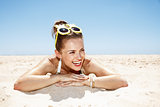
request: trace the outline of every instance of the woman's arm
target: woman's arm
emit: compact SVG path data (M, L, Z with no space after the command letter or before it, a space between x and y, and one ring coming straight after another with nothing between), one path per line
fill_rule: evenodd
M82 75L79 75L71 73L70 74L66 74L62 75L63 74L53 75L32 75L26 76L22 78L21 78L14 84L14 88L15 90L26 91L31 91L43 88L44 87L51 85L58 82L74 82L72 81L76 82L83 81L88 79L89 78Z
M121 78L119 75L109 75L109 76L95 77L94 78L94 82L92 83L93 85L93 87L107 89L117 89L123 87L127 87L128 85L126 80ZM84 85L90 86L90 81L85 81L81 83L85 84Z
M58 76L50 76L45 74L50 73L54 73L56 68L54 66L50 61L49 58L46 58L42 61L35 67L31 70L25 73L15 82L14 87L15 90L26 91L30 91L34 90L39 89L52 84L58 81L59 81Z
M94 82L92 82L92 86L96 88L109 89L117 89L123 87L127 87L128 85L126 81L127 80L122 79L120 76L116 75L110 75L110 76L94 77ZM83 81L85 80L81 81L61 81L56 83L56 86L62 87L71 86L89 86L90 88L90 83L91 83L88 78L87 80Z
M16 90L25 91L31 91L39 89L50 85L55 83L59 81L59 76L61 75L51 75L53 76L45 75L30 75L26 76L22 78L18 79L14 85L14 89Z
M84 66L83 66L86 72L86 74L89 74L94 73L96 75L95 80L95 87L99 88L112 89L116 89L122 87L124 87L128 86L128 85L127 81L118 74L115 73L101 65L99 64L101 63L96 63L96 61L90 59L86 59L84 63ZM84 81L84 84L89 86L90 82L89 84L89 81Z

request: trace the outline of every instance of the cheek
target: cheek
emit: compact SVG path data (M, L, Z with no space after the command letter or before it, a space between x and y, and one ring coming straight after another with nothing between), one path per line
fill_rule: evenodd
M67 55L63 56L63 58L64 62L69 63L73 60L73 56Z
M84 58L85 58L85 52L83 52L82 54L81 52L81 57Z

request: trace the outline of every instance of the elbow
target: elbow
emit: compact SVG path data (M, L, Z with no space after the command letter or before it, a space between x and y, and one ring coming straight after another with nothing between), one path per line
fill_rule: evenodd
M114 83L116 84L110 85L112 86L108 88L110 89L118 89L124 87L128 87L128 83L125 79L118 75L117 76L117 82Z
M23 89L20 82L18 81L17 80L14 84L14 88L13 86L14 90L17 90L22 91Z
M26 92L31 91L26 88L28 87L25 87L25 85L22 81L18 80L20 81L16 81L14 84L14 85L13 89L16 90Z
M128 83L127 80L120 75L116 75L118 81L116 82L120 85L116 85L118 86L118 88L124 87L128 87Z
M125 87L128 87L128 85L127 81L121 81L121 82L112 86L105 88L109 90L114 90Z
M121 88L122 87L128 87L128 82L126 80L122 80Z
M127 80L123 79L125 78L120 78L120 82L119 83L118 88L124 87L128 87L128 83Z

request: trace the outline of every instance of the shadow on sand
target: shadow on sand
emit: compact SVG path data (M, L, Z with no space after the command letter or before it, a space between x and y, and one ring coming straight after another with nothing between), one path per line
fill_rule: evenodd
M86 91L90 91L90 93L94 93L98 91L103 91L100 89L93 88L93 89L89 87L85 86L81 87L57 87L53 85L36 91L28 92L24 92L24 93L29 95L40 94L49 94L51 96L51 100L55 102L58 102L65 99L70 98L78 98L80 99L84 97Z

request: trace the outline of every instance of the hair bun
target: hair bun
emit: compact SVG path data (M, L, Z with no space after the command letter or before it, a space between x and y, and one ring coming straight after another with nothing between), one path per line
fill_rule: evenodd
M52 38L55 33L56 35L57 30L58 29L54 26L57 25L67 24L67 22L63 20L57 20L59 21L55 21L52 32Z
M67 22L63 20L58 20L57 22L56 20L54 26L57 25L67 24Z

